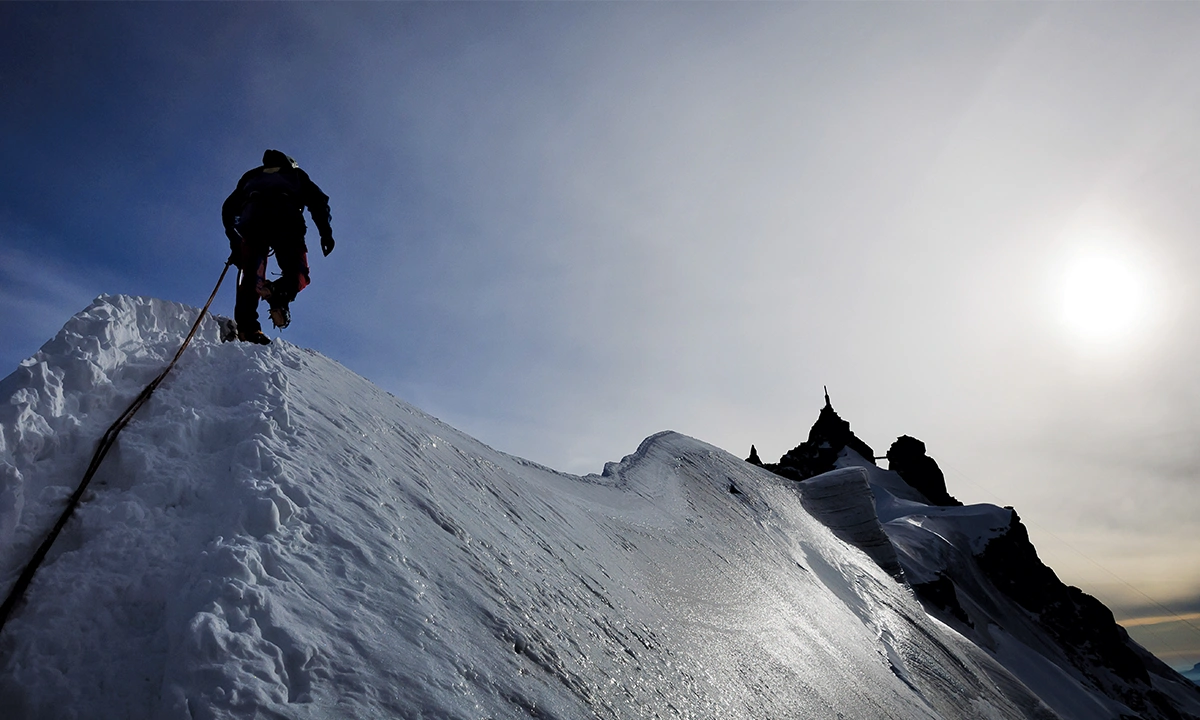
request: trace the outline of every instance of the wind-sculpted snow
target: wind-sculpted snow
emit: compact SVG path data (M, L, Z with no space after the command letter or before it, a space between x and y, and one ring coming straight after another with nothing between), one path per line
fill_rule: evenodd
M52 340L0 383L0 549L0 583L7 590L58 512L56 505L75 489L102 432L169 360L194 321L198 311L179 304L126 297L103 297L70 320ZM210 344L216 337L215 322L207 321L202 332ZM185 365L195 361L193 355L183 361Z
M846 467L816 476L798 484L803 506L839 537L864 551L882 568L898 580L902 579L903 575L894 546L885 533L879 518L865 468L857 467Z
M843 449L838 460L839 469L820 477L849 473L864 475L874 497L874 505L907 580L946 622L988 653L1062 717L1071 720L1098 720L1104 718L1200 718L1200 695L1160 661L1132 642L1104 607L1078 590L1062 587L1062 601L1052 598L1042 612L1031 611L997 588L982 562L1001 545L1033 554L1032 544L1014 539L1014 510L991 505L937 506L922 502L897 474L877 467L850 449ZM1033 560L1008 569L1021 588L1040 588L1035 572L1054 574ZM1044 615L1066 614L1066 621L1047 624ZM1117 674L1132 665L1147 677L1140 681L1133 673ZM1062 625L1082 640L1063 637ZM1126 665L1113 667L1114 658L1127 660ZM1077 604L1085 610L1079 613L1064 606ZM1119 647L1100 648L1102 640Z
M657 435L599 476L567 476L496 451L394 398L329 359L280 341L268 347L218 341L215 323L208 323L176 369L126 431L0 639L0 703L6 718L669 718L1049 718L1055 715L987 654L926 614L909 589L806 513L795 485L699 441L670 432ZM196 311L157 300L102 296L3 383L0 567L7 588L82 473L96 438L173 353Z

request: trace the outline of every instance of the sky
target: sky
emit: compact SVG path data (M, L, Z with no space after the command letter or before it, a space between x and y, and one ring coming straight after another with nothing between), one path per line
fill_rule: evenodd
M573 473L597 472L658 430L673 429L745 456L752 442L768 462L804 440L829 388L834 406L879 456L902 433L923 439L959 500L1016 506L1043 558L1065 580L1099 597L1156 654L1180 668L1200 661L1200 495L1200 302L1193 279L1200 273L1200 83L1200 6L1189 4L886 3L0 4L0 368L14 368L100 293L146 295L203 305L227 257L219 205L268 147L291 154L331 198L336 251L311 257L313 284L296 300L284 339L319 351L495 448ZM232 314L233 282L225 282L215 309Z

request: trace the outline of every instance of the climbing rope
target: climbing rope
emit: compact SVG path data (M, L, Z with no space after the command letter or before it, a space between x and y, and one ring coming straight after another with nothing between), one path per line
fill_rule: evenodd
M32 579L56 539L70 518L92 478L123 428L129 423L136 412L147 402L154 391L173 368L191 342L216 295L232 263L232 258L227 261L214 289L184 341L172 360L142 391L114 423L105 432L99 442L81 482L70 498L58 521L35 553L14 585L0 610L0 632L2 632L11 612L22 598Z

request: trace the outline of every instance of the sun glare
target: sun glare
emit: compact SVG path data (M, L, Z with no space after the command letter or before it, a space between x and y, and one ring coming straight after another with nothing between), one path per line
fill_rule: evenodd
M1080 340L1096 343L1112 343L1127 339L1144 318L1147 291L1142 273L1127 259L1113 253L1094 252L1079 255L1068 264L1061 285L1061 318L1066 327Z

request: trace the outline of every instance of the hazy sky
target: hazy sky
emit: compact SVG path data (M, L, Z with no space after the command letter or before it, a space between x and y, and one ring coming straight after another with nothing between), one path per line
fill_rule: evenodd
M1200 662L1200 631L1182 622L1135 621L1200 611L1200 343L1200 242L1200 4L921 3L423 4L0 4L0 375L13 368L99 293L132 293L202 305L228 255L218 209L240 175L274 147L293 155L330 196L337 251L312 258L313 284L296 301L286 340L322 351L405 399L501 449L569 472L596 472L656 431L673 428L744 456L752 443L771 461L805 438L828 384L836 408L881 456L900 433L924 439L960 500L1016 506L1045 560L1067 580L1107 601L1142 641L1176 666ZM219 295L218 310L232 313L232 282Z

